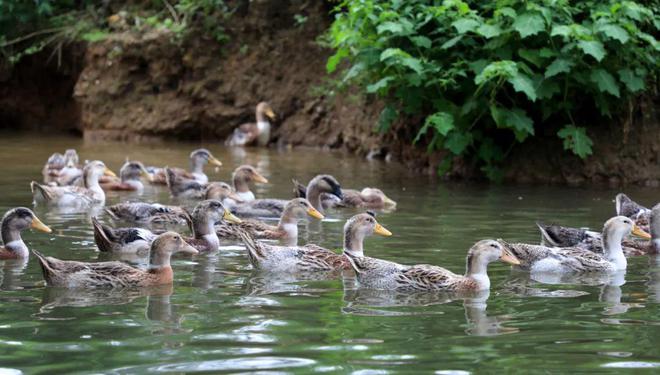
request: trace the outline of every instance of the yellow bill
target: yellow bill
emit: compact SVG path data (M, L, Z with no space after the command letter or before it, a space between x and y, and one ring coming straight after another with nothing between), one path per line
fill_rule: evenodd
M313 207L309 207L307 210L307 214L310 216L320 220L324 219L324 215L319 212L318 210Z
M32 220L31 227L37 230L47 233L51 233L52 229L47 226L42 222L41 223L40 219L35 216L34 216Z
M255 172L253 176L253 180L256 182L261 183L268 183L268 179L267 179L263 176Z
M395 206L398 204L395 201L386 196L385 195L384 202L385 204L389 206Z
M382 236L391 236L392 234L391 232L384 227L378 223L377 222L374 229L374 233L378 234Z
M228 210L225 210L223 217L224 220L231 223L237 224L242 223L242 220L234 215Z
M503 248L503 252L501 256L500 255L500 260L505 263L507 263L513 265L520 265L520 261L508 250Z
M265 113L269 118L274 119L276 118L276 114L274 113L272 109L271 110L270 108L266 110Z
M633 225L632 234L638 237L646 239L651 239L652 237L651 235L636 225Z
M117 177L117 176L113 171L106 167L104 171L104 175L107 176L113 177Z
M210 156L209 159L209 163L210 163L219 167L223 166L222 165L222 162L215 158L216 157Z

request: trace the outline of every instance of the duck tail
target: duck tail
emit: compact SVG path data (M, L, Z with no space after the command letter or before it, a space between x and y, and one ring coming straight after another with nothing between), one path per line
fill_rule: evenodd
M294 197L297 198L306 198L306 186L305 186L295 179L291 179L294 186L293 191Z
M30 184L32 194L36 202L38 196L42 196L43 200L48 201L52 200L52 196L51 194L46 187L40 184L33 180Z
M262 244L257 241L249 232L243 229L237 228L237 234L246 247L248 253L248 257L253 267L258 268L258 263L259 259L263 257L263 248Z
M175 189L173 188L176 181L176 176L175 171L168 167L165 167L165 181L168 188L172 196L176 196Z
M33 249L32 252L37 258L40 264L42 269L42 273L45 280L50 285L53 277L56 273L51 266L51 263L46 256L37 251Z
M549 226L540 222L537 221L536 224L541 234L541 245L555 247L559 246L556 240L548 230Z
M92 217L91 220L93 225L94 235L94 239L96 244L100 251L105 252L113 252L113 246L112 237L114 237L112 232L112 228L104 225L99 221L97 217Z

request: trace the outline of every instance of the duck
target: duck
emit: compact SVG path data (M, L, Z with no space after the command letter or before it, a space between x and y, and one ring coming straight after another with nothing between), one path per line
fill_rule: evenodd
M186 199L201 199L206 193L206 184L200 182L194 179L190 179L176 173L176 171L168 167L165 168L166 178L166 184L172 197Z
M53 231L39 219L32 210L24 207L17 207L6 212L2 219L0 226L0 233L3 245L0 248L0 260L29 258L29 251L27 246L21 236L21 232L30 228L38 230L49 234Z
M135 202L125 202L106 207L105 211L115 220L121 220L132 223L151 226L168 224L181 225L191 225L192 220L188 212L184 209L180 207L171 205L164 205L157 203Z
M248 231L253 238L258 239L280 240L284 244L291 246L297 245L298 235L298 221L305 215L321 220L325 217L313 207L305 198L296 198L287 203L277 225L272 225L252 219L247 219L237 224L224 224L216 225L216 230L218 237L228 239L239 239L238 230Z
M600 233L580 228L567 227L556 225L545 225L537 223L542 235L542 245L556 247L578 247L601 254L603 253L602 237ZM622 248L626 256L636 256L656 253L660 252L660 204L658 204L650 210L649 221L650 241L627 239L622 240Z
M354 216L347 221L344 227L344 254L338 254L330 250L314 244L309 244L302 246L281 246L267 244L256 240L251 233L245 230L238 231L239 236L246 247L250 262L254 268L262 271L278 273L300 273L320 271L334 271L351 270L351 265L348 259L346 250L352 251L356 254L362 254L364 238L374 233L384 236L392 236L390 232L378 223L371 214L363 213Z
M101 183L101 187L105 190L116 191L141 191L144 189L144 185L141 180L141 178L145 178L149 181L151 181L152 177L141 162L137 161L131 161L127 160L121 168L119 174L120 181L116 181L105 183Z
M248 146L252 145L265 146L270 142L271 125L268 119L273 120L277 117L268 102L259 102L256 107L256 123L246 123L241 125L236 128L231 136L227 138L225 144L228 146Z
M347 256L354 271L360 287L371 289L392 290L427 291L462 292L476 292L490 289L490 280L487 273L488 264L498 260L513 265L519 264L517 258L496 241L488 239L476 242L469 250L466 259L466 271L464 275L460 275L438 266L425 264L413 265L405 265L389 261L364 256L362 250L355 251L345 246L344 252Z
M183 177L187 179L194 180L202 184L208 183L208 177L204 172L204 166L209 163L218 167L222 167L222 163L212 155L210 151L204 148L193 150L190 155L191 171L189 172L181 168L171 168L177 176ZM150 167L146 169L152 173L152 184L166 185L167 181L167 174L165 168Z
M243 203L241 199L229 184L225 182L217 181L219 182L212 182L207 185L205 189L204 195L204 199L212 199L219 200L226 206L233 204L239 203Z
M59 177L61 169L65 167L65 163L64 155L58 152L55 152L50 156L42 169L43 183L49 185L57 185L57 178Z
M42 185L34 181L31 182L31 189L35 202L43 201L50 205L65 206L88 206L98 204L104 204L105 200L105 193L99 184L99 180L102 175L116 176L112 171L107 168L103 162L96 160L88 163L83 170L83 176L84 186L52 186Z
M79 164L79 157L75 149L67 149L63 155L64 159L64 167L60 170L56 181L58 186L65 186L82 185L83 168Z
M250 189L250 182L254 182L264 184L268 183L268 180L257 171L253 166L247 165L242 165L237 167L232 174L232 181L234 190L236 194L242 202L255 201L255 195Z
M102 262L90 262L68 261L44 255L37 251L32 251L40 263L45 281L50 286L73 288L115 288L144 287L173 283L173 271L170 263L171 255L179 252L194 255L199 253L196 249L184 241L178 233L172 232L165 232L157 237L150 246L150 261L149 268L145 270L133 267L127 264L118 261Z
M621 271L627 269L627 261L622 248L622 239L632 233L644 238L650 238L649 234L640 229L630 218L623 216L616 216L606 221L602 233L602 238L604 250L603 254L599 254L577 247L570 247L558 248L520 243L507 243L502 240L497 240L502 244L520 261L519 268L530 272L553 273L611 272Z
M349 189L341 189L342 196L341 198L330 193L325 193L321 195L321 203L324 209L339 207L344 208L377 209L388 209L392 210L396 208L397 202L386 196L382 189L367 187L361 190ZM306 187L294 179L293 181L294 187L294 195L300 197L306 197Z
M199 203L192 212L191 216L193 237L184 237L185 241L200 251L216 251L219 246L219 241L214 228L215 223L222 220L232 223L241 223L240 219L231 214L218 200L207 200ZM114 228L103 224L96 218L92 218L94 230L94 239L100 251L118 253L140 253L147 250L157 235L151 231L143 228Z
M624 193L618 193L615 198L615 206L617 215L629 217L634 220L637 226L648 232L649 228L651 210L639 204L631 199Z

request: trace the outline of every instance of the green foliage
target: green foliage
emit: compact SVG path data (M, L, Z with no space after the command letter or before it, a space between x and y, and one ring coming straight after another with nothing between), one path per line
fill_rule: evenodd
M330 74L343 65L341 83L362 85L367 93L384 97L388 103L378 122L379 131L388 131L398 115L427 114L426 118L413 143L424 143L429 150L444 149L455 155L474 158L482 167L482 172L494 181L502 177L498 165L506 158L503 150L534 136L538 127L569 123L556 133L566 148L583 159L592 153L592 143L584 126L596 126L590 115L595 112L608 116L619 113L627 99L657 85L659 43L655 40L660 23L659 8L636 1L556 0L550 1L532 0L472 1L450 0L345 0L336 9L335 20L326 36L336 53L326 63ZM585 122L582 127L575 125L573 118L580 119L581 113Z

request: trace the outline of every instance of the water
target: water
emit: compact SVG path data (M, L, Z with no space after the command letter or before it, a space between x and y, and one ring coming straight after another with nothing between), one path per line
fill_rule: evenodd
M74 291L45 287L38 264L32 257L26 266L9 262L0 263L0 373L107 372L111 373L258 371L305 373L313 371L338 373L427 372L449 373L511 371L619 371L623 368L660 368L660 259L642 256L630 260L628 273L604 284L542 284L499 263L490 266L491 293L467 300L431 293L404 294L353 289L350 273L342 280L276 279L253 273L242 248L228 243L219 253L174 259L175 282L172 287L124 291ZM379 221L395 235L367 239L366 254L403 263L432 263L462 273L467 249L478 239L499 237L514 241L538 241L535 219L599 228L613 212L614 190L549 187L501 187L484 185L441 183L413 174L401 165L366 161L342 154L302 150L277 152L273 150L227 151L219 144L205 144L227 167L207 173L212 180L227 180L233 167L246 162L257 166L271 182L254 190L258 197L290 197L292 176L304 182L319 172L334 174L345 187L378 186L399 203L397 212L379 214ZM85 144L82 140L30 134L2 134L1 149L0 210L31 203L28 181L41 179L42 164L52 152L75 146L83 159L101 159L117 172L126 156L154 165L187 166L187 156L198 144L125 145L116 143ZM90 261L102 259L94 246L88 214L57 213L37 206L37 215L54 230L53 234L26 232L24 238L30 247L60 258ZM312 222L301 227L301 240L339 249L343 221L355 211L333 211L323 223ZM646 205L659 200L656 191L631 188L626 192ZM141 199L169 203L168 194L161 189L147 189ZM108 196L108 205L137 197L124 193Z

